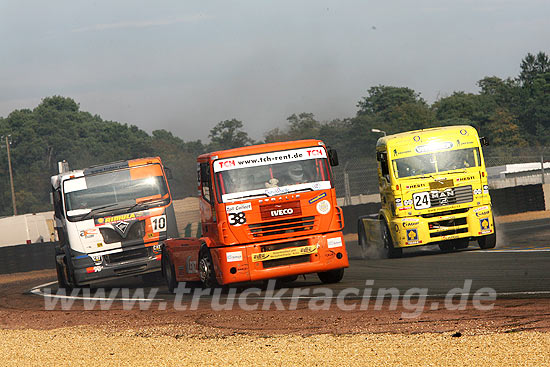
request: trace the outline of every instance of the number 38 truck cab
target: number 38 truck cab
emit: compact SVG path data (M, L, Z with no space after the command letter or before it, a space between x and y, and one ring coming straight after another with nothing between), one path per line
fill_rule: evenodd
M322 282L328 283L340 281L348 264L348 258L342 233L343 223L343 211L337 206L331 166L337 164L337 153L318 140L303 140L250 146L206 154L198 156L198 179L202 232L202 238L185 238L165 241L163 256L163 271L170 289L174 289L179 281L201 281L207 286L221 285L277 278L295 279L300 274L317 273Z
M70 288L125 276L144 274L161 270L161 248L159 242L171 237L177 237L177 229L172 200L166 178L165 170L160 159L155 157L116 162L73 171L63 172L51 178L56 228L59 240L56 246L56 268L60 288Z
M468 126L450 126L407 132L381 137L376 144L381 202L379 217L382 221L382 232L384 245L390 257L401 256L403 248L433 244L438 244L443 252L467 247L470 240L477 240L481 248L492 248L497 243L486 170L481 145L488 144L485 138L480 139L475 128Z

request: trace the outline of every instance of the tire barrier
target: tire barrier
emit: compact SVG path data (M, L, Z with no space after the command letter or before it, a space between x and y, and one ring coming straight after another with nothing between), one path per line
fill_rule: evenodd
M17 246L8 246L0 248L0 274L8 274L13 273L47 269L55 269L55 242L43 242L42 243L15 245Z
M535 184L533 185L529 185L519 186L490 190L490 193L494 210L497 215L501 215L514 214L531 211L538 211L545 210L545 200L543 188L542 184Z

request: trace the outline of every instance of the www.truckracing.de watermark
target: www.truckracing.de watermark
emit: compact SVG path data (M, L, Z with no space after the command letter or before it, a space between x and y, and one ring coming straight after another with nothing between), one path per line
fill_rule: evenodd
M159 288L124 288L96 289L84 288L74 289L70 292L60 289L53 292L51 288L45 288L40 292L44 299L45 310L63 309L70 310L78 305L85 310L110 310L115 304L122 305L123 310L166 310L171 308L177 311L190 311L207 308L216 311L222 311L238 309L246 311L265 310L295 310L299 308L313 310L328 310L336 308L342 311L373 310L377 311L388 310L394 311L400 307L402 318L416 318L426 311L444 309L451 311L465 310L469 302L474 309L485 311L493 309L498 294L493 288L487 287L472 290L472 279L466 279L462 286L450 289L445 293L431 294L428 288L411 288L401 291L396 288L374 288L375 280L367 280L363 288L350 287L336 290L326 287L310 287L280 288L275 280L270 280L265 288L252 287L243 289L229 288L202 289L188 286L183 282L176 288L173 300L167 300L159 296Z

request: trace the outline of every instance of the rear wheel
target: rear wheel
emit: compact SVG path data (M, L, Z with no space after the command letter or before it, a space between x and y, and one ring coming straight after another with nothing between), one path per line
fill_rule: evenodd
M220 285L217 281L212 258L210 252L207 247L200 250L199 257L199 262L198 267L200 280L205 288L214 288Z
M170 293L174 293L174 292L178 285L178 281L176 279L174 266L167 252L163 252L161 260L162 264L162 275L163 275Z
M385 251L388 258L398 258L402 257L402 252L403 254L402 248L394 248L393 243L389 229L387 223L383 222L382 238L383 242Z
M480 248L483 249L487 249L494 248L496 245L496 232L493 232L495 233L489 235L478 237L478 243Z
M341 281L343 277L344 273L344 268L339 268L341 269L336 269L324 272L317 273L318 276L322 283L326 284L337 283Z
M367 239L365 230L364 225L362 219L358 219L357 227L358 229L358 243L360 247L362 259L366 259L367 251Z

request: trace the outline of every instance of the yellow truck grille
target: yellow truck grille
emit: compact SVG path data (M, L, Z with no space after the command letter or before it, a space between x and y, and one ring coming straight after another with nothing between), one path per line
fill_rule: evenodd
M473 193L472 186L460 186L458 187L448 188L444 190L432 190L430 193L430 197L431 207L435 207L466 203L473 201Z

